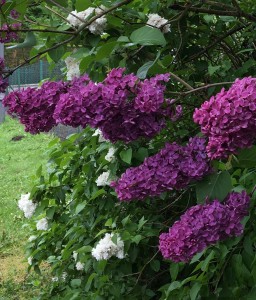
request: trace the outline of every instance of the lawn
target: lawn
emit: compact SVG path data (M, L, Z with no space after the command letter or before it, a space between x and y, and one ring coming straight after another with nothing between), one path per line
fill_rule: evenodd
M32 182L32 176L41 164L45 165L47 158L45 149L50 141L52 140L53 136L49 134L31 135L25 132L23 127L15 120L6 117L6 121L0 125L0 182L1 186L0 191L0 300L21 299L26 296L31 296L30 292L26 291L25 281L27 264L24 261L23 250L23 246L29 234L28 229L26 225L27 221L17 207L17 202L22 194L29 192Z

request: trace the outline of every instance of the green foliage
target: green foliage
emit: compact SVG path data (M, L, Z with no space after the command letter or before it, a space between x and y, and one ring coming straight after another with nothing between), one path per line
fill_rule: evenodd
M99 141L92 129L86 128L81 134L73 135L61 143L57 140L52 141L49 150L49 161L46 172L38 169L32 194L38 204L35 219L48 218L50 229L46 231L36 231L34 222L32 226L37 239L27 244L26 256L33 257L33 268L39 273L43 261L49 263L54 280L47 291L42 291L41 299L154 299L254 299L256 294L255 213L254 207L255 203L256 170L255 146L241 152L225 161L213 161L213 172L201 181L190 185L186 190L165 192L157 198L127 203L118 200L114 191L108 186L97 186L96 180L104 172L109 171L113 180L120 176L127 168L140 165L145 158L158 152L166 142L185 143L200 131L192 121L192 115L196 107L238 77L255 76L255 1L200 1L186 4L182 1L132 1L128 2L70 0L57 2L57 6L51 1L35 1L36 6L28 10L34 24L25 24L33 29L47 28L55 32L37 32L37 43L31 51L31 56L38 55L43 51L50 62L56 62L70 55L80 60L80 73L88 73L93 80L102 81L111 68L125 67L128 73L134 72L140 78L162 73L171 73L171 81L167 85L166 96L171 99L175 96L175 103L183 105L183 117L176 122L169 121L167 127L152 141L142 140L124 145L116 142L115 159L109 162L104 158L112 144ZM236 191L246 190L252 197L250 215L243 220L245 231L244 235L212 246L199 253L187 264L163 260L158 250L158 237L161 232L167 232L170 227L188 207L216 199L222 201L231 190ZM103 5L110 8L119 3L117 7L107 14L107 29L102 35L94 35L86 28L74 29L65 21L69 11L75 10L80 11L89 7ZM98 261L92 257L91 250L106 233L114 233L113 242L119 234L125 245L125 258ZM157 13L171 23L171 32L163 33L160 28L146 26L149 13ZM7 1L3 8L6 15L13 8L20 6L20 12L26 10L27 1ZM78 260L84 264L84 271L77 271L73 251L78 253ZM77 53L71 52L76 47Z

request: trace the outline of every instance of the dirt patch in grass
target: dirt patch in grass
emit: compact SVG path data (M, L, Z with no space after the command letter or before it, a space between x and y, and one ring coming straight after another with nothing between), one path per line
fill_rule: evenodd
M27 274L27 269L28 263L24 260L24 256L20 255L14 256L16 255L12 255L10 256L4 257L0 257L0 282L4 282L11 278L14 282L19 283L23 282L26 278Z

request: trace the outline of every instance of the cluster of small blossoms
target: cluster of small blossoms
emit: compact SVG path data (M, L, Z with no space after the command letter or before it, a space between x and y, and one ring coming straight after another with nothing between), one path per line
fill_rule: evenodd
M0 43L6 43L14 41L16 41L18 38L17 30L21 27L21 23L6 24L5 22L0 28Z
M102 13L105 9L104 7L95 8L91 7L90 7L85 10L80 12L74 11L73 11L68 15L67 19L70 24L75 27L78 27L82 25L87 21L89 20L89 17L92 17L94 13L96 16ZM88 26L89 31L94 34L97 35L101 35L104 31L105 27L106 29L107 20L105 16L101 16L94 21L89 25Z
M61 96L55 111L54 116L58 123L75 127L80 126L85 127L89 125L94 128L100 128L104 138L114 142L121 140L127 142L135 140L141 137L152 137L158 133L165 125L165 120L166 116L171 117L171 113L166 109L159 107L164 101L163 95L165 88L162 82L169 81L169 74L161 75L157 75L149 81L141 81L134 74L124 75L124 69L120 68L118 69L113 69L102 83L95 83L90 81L85 85L81 85L79 89L70 88L69 92ZM149 82L154 85L154 89L151 88ZM169 102L168 98L165 102Z
M121 239L119 235L117 233L117 239L115 244L112 240L112 239L114 235L113 233L109 234L110 233L106 233L104 237L98 243L95 248L92 249L92 256L98 260L107 260L111 258L112 256L116 256L117 258L122 259L125 257L124 252L124 243Z
M48 230L48 226L49 227L47 218L43 218L38 221L37 222L36 226L37 230L41 230L44 231Z
M65 61L67 69L67 80L71 80L75 78L80 76L80 71L79 67L80 61L75 58L69 56L69 57L66 58Z
M190 208L181 216L179 221L176 221L172 227L170 228L168 233L162 233L160 236L160 241L159 248L164 258L169 259L175 262L188 262L195 254L200 252L210 245L233 236L240 236L243 232L243 228L241 221L248 213L250 199L244 190L242 193L231 192L227 197L224 204L223 204L216 200L208 204L194 206Z
M223 88L220 93L210 98L210 100L203 103L201 107L195 110L193 118L195 122L201 126L201 131L209 138L207 149L208 156L212 159L226 158L230 153L236 153L238 149L248 148L252 145L256 137L256 124L255 120L256 116L256 100L255 96L256 90L256 78L248 77L241 79L237 79L227 92Z
M123 201L128 201L136 199L140 199L141 200L147 197L151 197L160 195L163 192L174 189L181 189L187 186L190 182L199 180L209 173L211 169L209 161L206 154L205 145L205 139L196 137L190 139L188 144L185 146L181 146L175 143L169 144L168 142L162 150L153 156L146 158L140 166L127 169L120 179L110 185L114 187L119 199Z
M8 113L19 118L21 123L25 125L26 130L33 134L43 131L48 131L58 123L75 127L79 126L84 127L88 125L101 131L104 138L114 143L119 140L126 142L134 141L142 137L152 138L162 130L166 124L166 119L176 120L181 115L182 111L181 106L174 107L172 100L164 98L165 87L164 83L169 80L169 74L157 75L151 79L142 81L136 76L132 74L124 75L124 69L118 68L111 71L103 82L99 83L92 82L86 74L80 77L75 77L71 82L45 82L40 89L32 88L28 88L24 90L12 92L4 99L3 103L8 109Z
M53 114L57 103L58 103L60 95L65 92L67 87L67 83L61 82L46 82L39 88L29 88L23 89L19 91L15 91L6 96L3 101L3 105L7 107L7 111L11 116L18 117L21 123L25 125L25 130L33 134L43 132L47 132L53 128L56 124L56 120L53 118Z
M24 216L27 218L31 218L33 215L36 209L37 205L35 202L34 204L32 200L29 200L30 196L30 193L27 194L21 195L21 197L19 201L18 202L18 206L20 210L24 212Z
M146 24L150 25L157 28L162 29L160 30L164 33L167 33L171 31L170 28L170 24L168 24L168 20L163 18L157 14L149 14L148 16L148 20Z
M105 171L107 172L103 172L97 179L96 182L97 186L103 186L110 185L110 184L112 180L110 177L110 173L109 171Z
M105 155L105 160L109 161L110 162L114 160L115 158L115 154L114 156L116 149L114 147L110 147L106 156Z
M4 79L3 75L5 67L4 59L0 57L0 93L4 93L5 92L7 87L8 87L8 80L6 79Z

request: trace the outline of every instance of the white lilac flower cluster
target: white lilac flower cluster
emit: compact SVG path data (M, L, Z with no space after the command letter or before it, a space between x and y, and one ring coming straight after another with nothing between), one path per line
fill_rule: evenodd
M106 233L104 237L99 242L96 246L96 247L92 249L92 256L98 260L106 260L112 257L112 256L116 256L117 258L122 259L125 257L124 252L124 243L121 239L119 235L117 233L117 239L115 244L112 240L112 238L114 235L113 233L109 234L110 233Z
M98 141L99 143L107 141L103 136L102 131L100 129L96 129L92 136L98 136Z
M83 263L79 261L77 263L78 256L78 252L74 251L73 253L73 257L76 262L76 265L75 266L78 271L82 271L84 268L84 264Z
M105 155L105 160L109 161L110 162L114 160L115 158L114 154L115 154L116 149L114 147L110 147L106 156Z
M74 11L73 11L68 15L67 19L70 24L75 27L78 27L85 23L80 20L86 20L95 13L96 16L102 13L105 9L105 7L101 6L102 7L96 8L90 7L85 10L80 12ZM98 18L89 25L88 26L89 31L94 34L96 35L100 35L103 33L106 26L107 20L105 16L103 16Z
M107 172L103 172L97 179L96 182L97 186L103 186L110 185L110 184L112 180L111 178L110 180L110 173L108 170Z
M29 256L27 260L29 265L32 265L33 261L33 259L31 255L30 258Z
M65 61L67 69L67 80L71 80L75 78L80 76L80 71L79 67L80 61L75 58L69 56L69 57L66 58Z
M37 206L37 204L32 202L32 200L29 200L30 196L30 193L26 194L22 194L20 200L18 202L18 206L20 210L24 212L24 216L27 218L31 218L35 211Z
M48 230L48 222L46 218L43 218L39 220L36 225L37 230Z
M157 14L148 14L148 20L146 24L160 29L163 33L167 33L171 31L170 28L170 24L166 24L168 23L168 20L163 18Z

